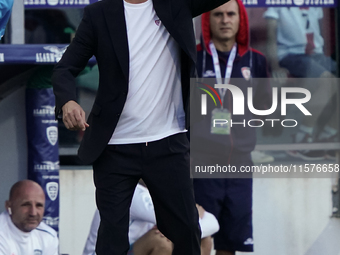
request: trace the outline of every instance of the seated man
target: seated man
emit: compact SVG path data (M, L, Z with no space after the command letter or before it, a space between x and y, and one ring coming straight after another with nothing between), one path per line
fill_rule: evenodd
M9 199L5 205L6 211L0 214L0 255L57 255L59 243L56 231L42 222L44 211L45 199L45 195L40 185L35 182L28 180L23 180L14 184L10 190Z
M267 24L267 36L268 38L267 51L268 62L271 68L273 78L284 84L288 75L299 78L335 78L336 68L336 63L331 57L324 55L324 40L321 33L321 22L323 18L323 9L319 7L270 7L264 14ZM310 80L298 80L300 84L309 89L312 95L317 95L318 100L310 100L306 106L312 114L312 116L303 118L300 125L297 133L293 135L293 143L327 142L336 141L337 134L335 112L335 104L332 105L332 97L335 97L337 83L336 79L328 79L327 83L332 84L331 88L327 90L327 86L310 86ZM326 158L335 159L335 151L323 151L306 149L302 151L286 151L289 155L307 160L320 160ZM327 102L330 103L330 109L325 108ZM323 122L317 119L324 116Z
M154 255L164 255L168 254L171 255L173 247L171 242L159 232L156 226L156 220L153 203L150 195L148 189L139 184L138 184L135 190L130 209L130 215L129 238L130 248L129 255L145 255L149 254ZM199 222L202 230L201 255L209 255L212 247L211 237L210 236L219 230L219 226L215 217L211 214L203 210L203 208L197 205L200 217ZM95 254L95 246L97 238L97 233L100 222L100 216L98 210L96 210L92 223L90 231L84 250L83 255L91 255Z
M336 62L324 54L324 40L321 34L321 22L323 18L323 10L319 7L270 7L264 14L267 24L267 32L268 40L267 51L268 60L274 78L281 77L285 77L288 73L295 77L304 78L316 78L321 77L326 78L333 77L332 73L336 73Z

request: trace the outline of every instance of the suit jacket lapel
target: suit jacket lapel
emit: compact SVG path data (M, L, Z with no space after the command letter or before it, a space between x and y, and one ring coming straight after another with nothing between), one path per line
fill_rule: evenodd
M127 33L126 24L125 20L123 0L107 0L104 10L105 18L114 49L123 72L128 82L129 79L129 55Z
M127 33L124 11L124 7L123 0L105 0L106 4L104 9L104 13L107 24L108 29L116 55L121 66L123 72L128 82L129 76L129 55ZM173 20L172 11L171 5L169 0L152 0L156 12L158 16L168 31L174 39L178 42L180 47L194 60L196 58L191 54L187 44L188 35L179 33L174 25L175 21Z
M188 55L193 59L191 60L195 60L195 55L192 55L192 51L191 53L189 49L188 43L190 44L191 43L189 39L190 37L191 36L186 33L180 33L178 29L175 27L179 27L178 22L184 22L186 21L178 20L174 20L171 5L171 1L174 2L176 1L172 0L152 0L154 8L158 16L170 34L184 51ZM177 26L174 25L177 24Z

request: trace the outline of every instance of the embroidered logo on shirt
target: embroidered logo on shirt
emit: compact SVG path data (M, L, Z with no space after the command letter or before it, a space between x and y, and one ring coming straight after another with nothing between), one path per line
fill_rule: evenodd
M35 249L34 251L34 255L42 255L42 250Z
M155 24L158 26L159 26L161 22L160 19L156 19L158 20L155 20Z
M241 70L241 72L245 80L248 80L246 81L250 80L251 76L250 68L248 67L242 67Z
M211 70L206 70L204 74L203 73L203 77L215 77L215 72Z
M253 239L252 238L248 238L245 242L244 240L244 245L253 245Z

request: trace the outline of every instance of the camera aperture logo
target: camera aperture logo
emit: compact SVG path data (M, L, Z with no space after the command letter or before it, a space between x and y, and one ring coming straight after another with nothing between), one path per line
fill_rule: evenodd
M201 113L202 115L206 115L207 113L207 96L206 94L202 94L201 99ZM223 107L223 103L218 93L214 88L207 84L203 83L200 83L210 89L217 97L220 103L221 107ZM216 107L217 105L216 101L213 95L206 89L200 87L198 88L205 92L211 97L215 104Z
M223 108L223 103L221 97L216 89L223 89L230 91L232 98L232 115L245 115L245 106L247 106L249 111L256 116L267 116L275 112L278 106L278 87L272 87L272 106L268 109L262 110L254 108L253 95L253 87L247 87L247 92L246 99L242 90L237 86L229 84L215 84L214 87L204 83L200 83L198 84L203 85L207 88L197 87L207 94L201 94L201 115L207 115L208 110L207 103L207 95L209 95L214 102L215 106L219 107L213 94L217 97L220 103L220 107ZM281 116L287 116L287 105L294 105L306 116L310 116L312 115L303 104L305 104L311 100L311 94L308 89L297 87L280 87L281 97ZM295 127L299 124L296 119L271 119L267 118L249 119L243 119L243 121L233 122L232 118L230 119L212 119L213 127L220 127L226 125L230 125L230 127L237 125L245 127L247 126L252 127L261 127L265 125L265 123L270 123L271 127L274 127L277 122L284 127ZM300 98L287 98L288 94L300 95Z

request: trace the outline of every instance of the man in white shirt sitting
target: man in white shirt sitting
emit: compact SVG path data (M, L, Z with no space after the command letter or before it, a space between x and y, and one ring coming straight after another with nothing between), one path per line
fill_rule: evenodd
M45 200L45 195L43 190L39 184L30 180L22 180L13 185L10 191L9 200L7 200L5 205L6 211L0 214L0 255L57 255L59 243L56 231L42 222L44 212Z
M140 184L137 184L132 200L130 211L130 222L128 235L129 235L130 250L127 255L171 255L173 248L171 241L166 238L156 227L156 218L153 203L148 189ZM219 230L219 225L217 220L214 215L204 210L201 206L197 206L199 214L199 221L201 228L201 254L204 255L210 254L212 246L211 236ZM96 210L91 226L90 232L85 245L83 255L95 255L95 246L97 238L97 234L100 222L99 210Z

